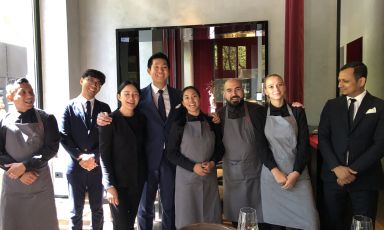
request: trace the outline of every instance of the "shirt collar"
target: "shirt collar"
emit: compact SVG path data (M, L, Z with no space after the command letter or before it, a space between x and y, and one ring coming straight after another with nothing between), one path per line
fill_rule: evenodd
M90 99L92 100L87 100L86 98L81 95L79 95L78 98L81 103L81 104L85 105L87 101L90 101L91 103L91 105L93 105L95 100L95 98Z
M290 116L287 106L286 102L284 100L284 102L283 106L279 107L277 107L273 106L270 102L269 106L270 110L270 115L273 116L281 116L283 117Z
M154 84L151 84L151 87L154 94L159 93L157 92L161 89L157 88ZM167 94L168 93L168 89L166 84L162 89L163 91L163 95L164 93Z
M353 97L347 96L347 100L348 102L350 98L353 98L357 100L355 101L359 104L361 104L361 103L367 92L365 89L363 92L355 97Z

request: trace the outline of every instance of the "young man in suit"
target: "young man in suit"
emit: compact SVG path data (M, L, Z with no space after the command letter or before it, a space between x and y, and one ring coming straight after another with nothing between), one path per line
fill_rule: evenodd
M67 174L69 193L69 199L71 203L70 219L70 225L72 230L81 230L83 225L82 218L85 196L87 192L92 214L92 230L103 229L103 212L102 205L103 195L102 174L100 166L99 135L96 120L97 114L101 112L111 113L110 107L107 104L95 99L96 94L100 91L101 87L105 82L105 76L102 72L92 69L87 69L81 77L80 84L82 88L81 93L78 97L72 99L66 107L62 117L62 121L60 129L61 137L61 143L68 153L70 157L68 161Z
M322 167L322 177L324 184L324 229L344 229L349 228L351 222L343 223L345 210L347 202L351 201L353 215L362 215L367 216L375 220L377 210L378 192L384 181L382 168L380 160L383 156L384 142L384 101L368 93L365 89L367 78L367 68L362 62L353 62L341 67L338 78L338 87L343 95L327 102L322 111L319 127L319 143L320 151L324 161Z
M155 53L149 59L147 65L147 71L153 82L141 90L141 99L137 108L147 119L147 129L146 152L148 175L143 191L138 212L138 221L141 230L151 230L153 227L153 217L154 219L153 207L156 195L158 189L160 192L160 198L162 206L162 230L168 230L175 229L174 196L175 170L175 166L168 161L165 152L165 146L171 125L179 113L177 109L181 102L181 91L167 85L167 81L169 76L170 66L168 57L162 53ZM111 118L105 115L98 115L98 125L102 126L110 123Z

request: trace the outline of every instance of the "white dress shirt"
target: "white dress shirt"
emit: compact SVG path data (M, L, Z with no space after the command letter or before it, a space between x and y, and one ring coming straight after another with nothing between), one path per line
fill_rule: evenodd
M167 118L168 116L168 115L170 111L171 107L170 103L170 99L168 89L166 84L163 89L163 97L165 106L166 114ZM157 88L154 84L151 84L152 92L153 101L158 109L158 99L159 95L158 91L161 89Z
M362 93L355 97L351 97L347 96L348 109L351 102L352 101L348 100L352 98L356 100L354 104L354 114L353 119L355 119L356 114L360 105L361 105L361 103L367 92L365 89Z

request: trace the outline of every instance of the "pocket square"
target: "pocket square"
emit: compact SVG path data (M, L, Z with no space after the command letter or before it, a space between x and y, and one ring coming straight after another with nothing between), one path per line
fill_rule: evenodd
M177 109L181 107L181 104L179 104L175 106L175 109Z
M366 113L367 114L376 113L376 107L375 107L368 109Z

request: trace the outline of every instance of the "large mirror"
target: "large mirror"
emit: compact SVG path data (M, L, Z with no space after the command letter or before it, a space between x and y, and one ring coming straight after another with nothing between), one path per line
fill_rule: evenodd
M171 63L171 72L169 83L172 87L182 88L189 85L195 85L201 92L201 106L204 112L212 111L223 103L222 92L223 83L229 78L238 78L242 79L246 100L263 101L262 84L262 79L268 71L268 24L265 20L258 22L250 22L172 27L152 28L116 29L117 47L117 65L118 83L124 80L131 80L139 83L141 88L149 84L151 80L147 74L147 60L154 52L163 52L168 55Z

